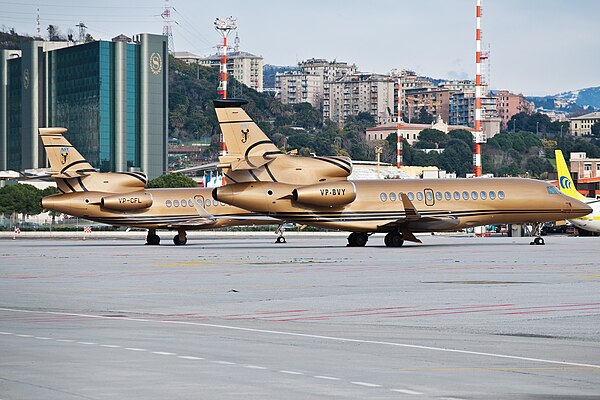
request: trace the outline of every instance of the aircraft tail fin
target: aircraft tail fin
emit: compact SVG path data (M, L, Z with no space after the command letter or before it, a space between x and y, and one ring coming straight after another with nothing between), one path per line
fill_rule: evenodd
M63 178L67 179L85 176L97 171L92 166L72 145L64 136L67 130L66 128L60 128L39 128L39 134L45 149L50 166L50 174L56 178Z
M214 100L215 109L217 117L224 140L227 145L227 156L219 158L221 163L230 163L232 170L240 170L255 169L269 162L272 156L283 153L277 147L248 115L240 106L247 104L247 101L238 99L224 99L222 100Z
M576 199L581 200L586 200L585 196L578 192L572 180L568 167L561 150L555 150L556 163L558 175L559 187L560 191L565 194Z

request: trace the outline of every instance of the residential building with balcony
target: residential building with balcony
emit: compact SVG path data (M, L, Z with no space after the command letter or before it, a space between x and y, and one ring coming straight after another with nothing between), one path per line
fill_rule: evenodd
M531 114L534 108L532 103L526 100L522 94L514 94L505 90L494 92L493 97L496 97L496 104L497 114L501 121L501 129L508 129L508 123L513 116L519 113Z
M350 116L355 116L362 112L366 112L374 117L376 124L380 124L392 122L395 116L394 103L394 86L395 80L389 76L369 73L355 73L340 77L333 81L324 81L323 110L323 116L343 126L346 119Z
M278 73L275 78L275 85L280 101L284 104L290 104L309 103L316 109L321 110L323 102L323 76L297 71L285 73Z

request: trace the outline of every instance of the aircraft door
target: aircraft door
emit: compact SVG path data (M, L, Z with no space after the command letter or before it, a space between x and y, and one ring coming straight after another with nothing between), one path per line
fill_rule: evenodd
M435 200L434 193L432 189L424 189L425 200L425 204L428 206L432 206L435 204Z

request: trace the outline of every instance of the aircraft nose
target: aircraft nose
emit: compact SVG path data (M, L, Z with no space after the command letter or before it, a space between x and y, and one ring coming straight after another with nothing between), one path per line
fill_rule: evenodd
M590 206L578 200L572 199L568 201L567 200L566 204L569 208L565 211L570 215L570 218L576 218L584 216L592 212L594 210Z

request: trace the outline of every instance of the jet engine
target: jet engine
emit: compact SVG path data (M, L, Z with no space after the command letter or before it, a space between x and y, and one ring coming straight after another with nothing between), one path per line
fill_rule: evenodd
M297 188L292 191L292 199L293 201L307 205L323 207L332 207L345 205L353 202L356 198L356 188L352 182L345 181L339 182L326 183L304 186Z
M103 197L100 202L100 205L105 208L114 210L125 211L143 209L152 206L153 202L151 195L145 192L134 192L132 193L127 193Z

